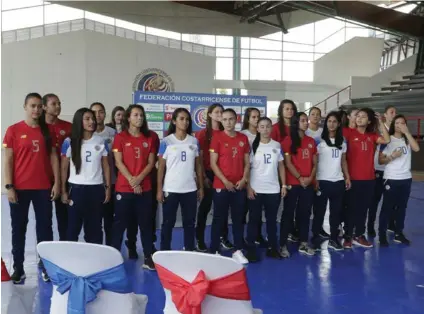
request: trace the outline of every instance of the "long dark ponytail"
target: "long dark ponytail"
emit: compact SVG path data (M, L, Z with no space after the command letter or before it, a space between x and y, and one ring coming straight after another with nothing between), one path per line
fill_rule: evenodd
M80 173L82 161L81 154L81 149L84 133L83 118L85 113L91 113L95 122L96 122L95 115L93 111L87 108L79 108L75 113L73 118L71 136L71 157L76 170L76 174ZM94 129L96 129L96 125Z
M258 131L256 135L256 136L253 142L252 141L252 146L253 154L255 155L260 142L261 135ZM261 121L268 121L272 126L272 120L270 118L266 117L260 117L258 121L258 126Z
M38 120L39 127L44 139L47 153L49 154L51 153L52 145L52 138L48 127L45 118L44 110ZM25 100L25 104L27 103L29 99L34 98L41 100L43 103L43 99L40 94L36 93L30 93L26 95Z
M297 154L297 149L301 147L301 138L299 134L299 125L300 119L302 115L308 118L307 114L303 112L300 112L293 116L291 120L290 133L292 143L291 144L291 149L290 149L292 154L295 155Z

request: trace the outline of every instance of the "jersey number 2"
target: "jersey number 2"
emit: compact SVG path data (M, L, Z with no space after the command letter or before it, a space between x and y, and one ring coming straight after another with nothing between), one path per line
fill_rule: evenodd
M91 155L92 155L91 151L86 151L86 159L85 157L86 162L91 162Z

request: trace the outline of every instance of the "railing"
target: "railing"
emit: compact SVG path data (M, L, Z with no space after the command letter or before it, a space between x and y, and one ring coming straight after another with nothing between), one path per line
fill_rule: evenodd
M321 110L323 115L325 115L330 111L334 110L338 108L342 105L344 104L351 99L351 85L349 85L336 93L328 97L307 110L308 111L310 111L313 107L317 107Z
M422 134L422 132L424 129L424 116L410 116L412 117L407 117L408 123L408 128L413 136L418 140L422 140L424 136L424 134Z
M199 44L167 38L139 32L112 25L99 22L87 19L79 19L68 21L43 25L27 28L2 32L2 44L33 39L53 35L83 30L88 30L110 35L116 36L162 46L215 57L216 55L216 48Z

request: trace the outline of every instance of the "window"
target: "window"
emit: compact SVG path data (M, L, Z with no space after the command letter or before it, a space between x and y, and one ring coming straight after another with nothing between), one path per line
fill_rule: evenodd
M365 28L353 27L347 27L346 30L346 41L347 41L355 37L369 37L369 30Z
M286 42L299 43L310 44L314 44L314 23L309 23L311 24L306 24L301 26L290 29L288 33L283 35L283 41Z
M233 49L219 48L217 48L216 51L216 56L219 57L233 57Z
M227 95L231 95L233 94L233 90L231 89L217 88L216 90L216 94Z
M283 58L284 60L299 61L314 61L314 55L313 53L297 52L290 52L284 51L283 54Z
M51 5L46 5L44 8L44 23L47 24L56 23L60 22L67 21L84 18L84 11L82 10L72 8L60 5L53 4Z
M267 39L278 41L282 41L283 37L283 33L281 31L279 32L274 33L267 35L263 36L260 38Z
M269 40L256 38L251 38L250 41L250 49L272 50L277 51L281 51L282 49L282 42L280 41Z
M146 33L149 34L161 37L169 38L179 40L181 40L181 34L176 32L169 31L151 27L146 27Z
M21 8L27 8L29 7L43 5L43 0L1 0L1 7L2 11Z
M203 45L215 47L216 42L215 37L215 35L204 35L186 34L182 34L182 40L188 42L190 42Z
M267 116L271 118L277 119L278 117L278 108L280 104L280 101L267 101Z
M345 26L345 22L338 20L330 18L329 19L325 19L317 22L315 24L315 44L316 44L322 41L333 34L338 31Z
M313 81L313 62L290 61L283 61L283 80L286 81Z
M250 59L241 59L241 70L240 77L241 75L241 80L249 80Z
M271 60L260 60L250 59L250 80L281 80L282 77L281 72L281 61Z
M273 51L255 50L250 50L250 58L255 59L281 60L282 58L282 52L280 51Z
M315 51L319 53L327 53L333 50L341 45L345 42L345 31L346 30L342 29L328 38L321 42L315 46Z
M36 26L43 25L43 6L38 6L36 7L2 12L2 31L14 30Z
M220 80L232 80L233 78L233 59L231 58L216 58L216 72L215 79Z
M233 48L233 37L231 36L216 36L216 47L225 48Z

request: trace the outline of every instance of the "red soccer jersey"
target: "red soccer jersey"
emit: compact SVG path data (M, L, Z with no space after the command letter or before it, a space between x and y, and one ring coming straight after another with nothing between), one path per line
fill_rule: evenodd
M13 149L13 184L17 190L43 190L50 189L53 181L52 174L52 170L50 156L47 151L44 138L39 127L34 128L27 125L24 120L9 127L6 132L3 143L3 147ZM49 128L52 141L52 149L57 149L56 136L52 128Z
M138 176L148 164L148 158L151 153L155 155L157 154L157 148L155 142L154 136L145 137L142 133L139 137L135 137L129 134L127 130L115 135L112 152L122 152L122 161L132 176ZM115 187L117 192L130 193L134 192L127 179L119 171ZM151 190L151 176L149 175L144 178L141 184L142 191L147 191Z
M367 133L363 134L354 129L352 129L344 134L347 144L347 159L349 172L351 180L375 180L374 163L374 158L377 140L380 136L376 133Z
M235 137L230 137L223 131L218 131L212 138L209 151L218 154L218 159L217 164L226 179L235 184L243 178L244 170L244 156L250 152L248 138L244 134L237 132ZM215 175L213 184L213 188L218 189L225 189L225 186L221 180Z
M291 161L301 177L310 177L313 167L313 158L317 153L316 144L313 138L305 135L301 141L301 146L297 150L297 152L294 156L291 152L291 143L292 145L291 137L287 136L281 144L284 154L291 156ZM286 169L286 185L301 185L298 179L292 175L288 169Z
M278 122L272 126L271 134L271 138L276 141L280 143L286 138L284 137L290 136L290 129L289 127L285 125L284 127L286 135L284 136L281 135Z
M196 133L196 135L195 135L199 142L200 149L203 153L203 163L205 170L211 170L210 163L210 155L209 148L210 144L208 141L206 134L206 129L202 129L202 130ZM218 134L222 131L216 130L212 130L212 138L217 134Z
M72 123L60 119L56 119L58 120L53 124L49 124L49 127L51 127L56 135L56 139L58 148L58 152L59 154L63 143L65 139L71 136L72 128Z

